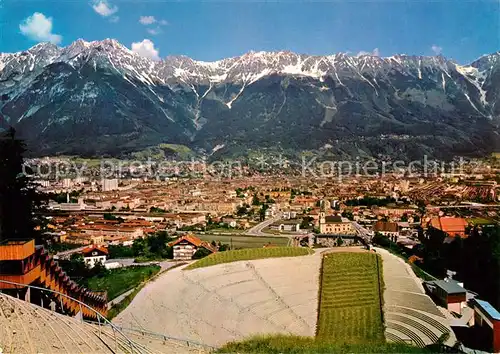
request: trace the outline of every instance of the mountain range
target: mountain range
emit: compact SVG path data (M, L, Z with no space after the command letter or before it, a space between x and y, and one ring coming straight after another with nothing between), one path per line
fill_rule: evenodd
M257 151L276 152L291 155L305 151L338 157L369 157L386 156L405 159L421 158L424 154L434 158L448 159L458 155L477 156L500 150L498 131L500 120L500 52L483 56L469 65L461 65L442 56L421 56L399 55L384 58L371 55L354 56L343 53L326 56L303 55L290 52L250 52L241 56L213 62L202 62L183 56L171 56L158 62L136 54L114 39L91 42L78 40L63 49L47 42L38 44L26 51L0 54L0 128L14 127L26 141L32 155L66 154L88 156L122 156L163 144L182 145L198 153L213 156L240 156Z

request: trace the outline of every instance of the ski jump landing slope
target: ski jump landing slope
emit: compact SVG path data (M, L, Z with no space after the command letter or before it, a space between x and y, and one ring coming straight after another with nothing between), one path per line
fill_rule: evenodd
M319 275L322 255L318 252L314 255L285 258L275 258L229 263L191 270L173 269L147 285L135 298L126 310L117 316L113 322L121 326L145 329L173 337L182 338L213 346L220 346L230 341L243 339L256 334L292 334L306 336L315 336L318 301Z

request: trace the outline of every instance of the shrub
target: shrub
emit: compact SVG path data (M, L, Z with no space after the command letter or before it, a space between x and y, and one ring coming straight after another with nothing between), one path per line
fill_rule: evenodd
M194 254L192 258L193 259L200 259L210 255L212 252L205 248L203 247L201 247L197 249L197 250Z

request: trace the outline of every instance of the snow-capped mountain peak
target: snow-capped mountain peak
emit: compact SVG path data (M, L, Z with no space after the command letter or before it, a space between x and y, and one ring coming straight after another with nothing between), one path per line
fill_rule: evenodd
M267 144L311 148L332 146L339 151L381 151L378 135L415 138L412 144L392 145L388 149L397 155L408 146L415 147L425 141L427 150L440 152L445 144L476 152L478 146L471 143L471 137L481 137L481 149L488 147L486 136L497 129L500 115L500 53L482 57L470 65L460 65L441 56L415 56L402 54L385 57L339 53L328 55L310 55L284 51L269 52L253 51L238 56L210 62L198 61L185 56L170 56L158 61L151 60L136 53L113 39L88 42L80 39L63 48L42 42L23 52L0 54L0 129L6 124L21 127L29 141L37 143L40 150L54 152L108 151L132 146L134 141L141 147L163 142L194 145L210 150L215 146L223 146L214 155L231 148L234 135L236 142L250 142L259 146ZM362 143L372 136L378 137L370 143Z
M441 56L431 57L420 56L396 55L385 58L368 54L358 56L341 53L325 56L316 56L300 54L288 51L267 52L263 51L251 51L240 56L211 62L197 61L185 56L170 56L160 61L155 61L142 57L114 39L107 39L89 42L79 39L63 49L48 43L41 43L34 46L27 51L10 54L0 54L0 79L4 79L14 72L22 74L26 71L35 71L55 62L69 63L72 67L87 62L97 66L107 64L111 70L117 70L130 77L136 77L143 81L162 82L166 83L180 80L185 83L191 85L213 82L253 82L257 79L273 74L296 75L319 79L325 76L331 76L341 81L342 76L368 74L373 76L386 75L391 70L399 71L405 75L421 75L421 70L427 68L447 71L454 63ZM485 61L496 59L480 59L472 65L486 67Z

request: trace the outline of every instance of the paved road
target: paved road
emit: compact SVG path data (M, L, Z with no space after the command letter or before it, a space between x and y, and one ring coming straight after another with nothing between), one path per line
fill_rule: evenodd
M107 303L107 308L109 309L114 305L119 303L122 301L130 294L136 289L134 288L133 288L113 299Z
M180 262L175 262L170 260L158 261L152 261L139 263L135 263L135 259L133 258L121 258L117 259L111 259L106 261L109 262L119 262L123 267L138 266L146 266L150 265L157 264L161 267L161 271L167 270L172 267L178 264Z
M368 230L356 222L354 221L351 222L351 223L357 232L358 236L364 239L366 243L371 243L372 233L372 232Z
M279 235L273 235L262 232L263 229L280 220L282 216L279 212L278 215L272 218L266 220L251 228L245 232L246 235L253 236L281 236Z
M69 259L69 258L72 254L81 252L81 251L90 246L84 246L65 251L59 252L54 256L60 259Z
M282 213L279 211L278 215L270 219L268 219L262 222L248 230L244 233L242 235L258 237L281 237L289 239L288 246L292 245L292 238L299 236L303 236L308 233L291 233L287 234L283 233L275 234L267 233L263 232L263 229L278 221L282 220Z

